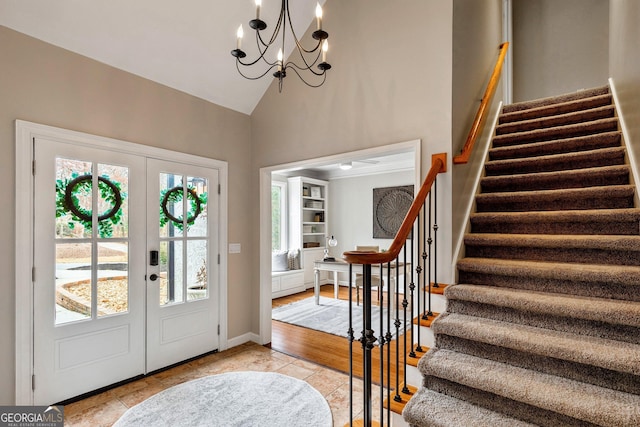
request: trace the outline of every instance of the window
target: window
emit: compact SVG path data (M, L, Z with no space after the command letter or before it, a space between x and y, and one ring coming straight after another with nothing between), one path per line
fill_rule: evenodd
M287 219L288 215L287 210L287 182L272 181L272 189L271 193L272 205L272 251L287 250Z

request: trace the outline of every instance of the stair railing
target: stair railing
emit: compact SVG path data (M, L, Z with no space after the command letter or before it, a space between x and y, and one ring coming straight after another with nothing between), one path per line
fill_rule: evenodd
M434 286L438 286L436 277L437 271L437 176L447 171L447 153L432 155L432 165L388 250L384 252L349 251L344 253L344 258L349 264L349 285L351 289L353 272L362 273L363 283L362 325L354 325L352 296L349 291L349 337L350 426L354 426L355 417L363 419L357 425L371 426L374 422L373 403L374 385L378 384L380 397L378 422L380 426L391 425L391 409L394 404L406 403L410 390L407 385L406 368L409 357L416 357L415 351L424 351L421 345L420 327L414 332L414 315L425 319L433 315L430 298L433 277ZM372 324L372 315L375 308L372 299L372 271L374 267L381 280L386 274L387 296L385 301L384 291L379 292L379 325ZM359 342L362 348L362 372L354 372L354 348L355 334L354 326L360 330ZM355 414L354 377L362 378L362 413ZM373 353L378 346L379 372L374 372ZM422 299L416 289L416 283L423 288ZM414 283L414 270L418 279ZM410 339L411 345L410 352L407 344ZM374 329L378 329L378 337Z
M498 58L477 112L465 143L459 155L453 157L453 164L463 164L468 162L474 147L476 141L481 133L489 113L489 108L500 79L503 63L509 46L509 42L505 42L500 45Z

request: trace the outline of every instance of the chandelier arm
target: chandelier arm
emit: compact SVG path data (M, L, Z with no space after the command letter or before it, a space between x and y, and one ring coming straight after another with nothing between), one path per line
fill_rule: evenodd
M303 67L299 65L292 61L288 61L286 65L286 68L290 68L294 70L295 71L296 69L302 71L309 71L317 76L321 76L321 75L325 74L325 71L319 72L314 71L313 68L309 67Z
M249 80L257 80L263 77L273 70L273 69L275 65L272 64L264 73L258 76L254 77L249 76L244 74L238 64L239 61L236 62L236 67L240 75L245 78Z
M313 73L314 74L318 76L322 76L323 78L321 82L317 84L312 84L306 81L302 76L297 70L294 66L289 68L294 71L298 76L302 82L306 84L308 86L313 88L317 88L321 86L325 83L326 77L326 73L324 72L320 74L312 71Z
M307 53L312 53L319 49L322 43L322 40L318 40L318 43L313 49L309 50L307 49L303 46L295 33L295 31L291 22L290 12L288 6L286 12L287 13L287 17L293 38L297 47L299 51L303 51ZM288 4L288 0L287 0L287 4Z
M305 56L300 50L298 50L300 58L305 65L307 69L313 72L317 75L321 75L319 74L314 72L312 68L313 66L317 64L320 58L321 52L319 49L313 62L310 65ZM288 63L292 64L296 67L301 70L303 70L306 68L299 66L292 61ZM308 52L310 53L314 52L312 51L313 52Z

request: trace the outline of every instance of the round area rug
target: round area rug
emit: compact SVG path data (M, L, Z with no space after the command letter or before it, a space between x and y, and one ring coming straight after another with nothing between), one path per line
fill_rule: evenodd
M205 377L174 386L155 395L126 411L114 425L119 427L168 426L235 426L286 427L290 426L319 427L332 427L332 415L328 403L320 393L306 382L277 373L267 372L231 372L223 374Z

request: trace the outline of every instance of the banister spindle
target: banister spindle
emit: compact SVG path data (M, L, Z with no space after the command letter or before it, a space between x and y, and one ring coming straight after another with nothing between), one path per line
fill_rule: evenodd
M410 357L415 358L416 354L414 350L413 340L416 339L414 332L413 320L414 316L414 306L416 303L414 291L415 291L414 275L414 271L413 266L415 264L414 253L414 230L412 229L410 240L410 261L411 267L409 268L410 272L410 283L409 287L410 291L410 298L411 302L410 311L410 334L412 341L411 349L409 355ZM419 345L419 336L418 338L418 347Z
M425 312L422 317L423 320L427 320L432 315L431 304L431 285L432 245L433 241L431 232L432 216L432 194L430 191L429 196L429 200L428 207L429 205L428 225L428 237L427 241L428 249L428 260L429 260L427 268L428 273L425 278L426 279L425 288L427 292L427 301L426 308Z

